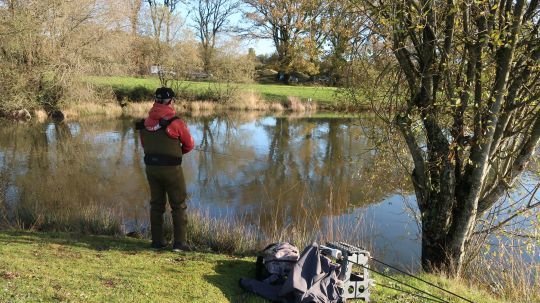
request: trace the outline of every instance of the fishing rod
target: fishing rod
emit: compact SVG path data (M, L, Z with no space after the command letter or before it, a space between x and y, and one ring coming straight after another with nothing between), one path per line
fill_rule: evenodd
M405 275L420 281L434 287L447 293L457 297L465 301L470 303L474 303L474 302L455 293L450 291L430 282L411 274L404 271L394 266L390 265L375 258L370 256L370 259L387 267L397 271Z
M360 266L366 269L382 276L397 283L398 283L410 288L422 293L430 297L435 298L431 300L433 301L443 303L452 303L448 301L447 301L428 292L416 287L399 280L381 272L364 265L360 264L357 264Z
M435 299L431 297L423 296L416 293L411 292L395 287L379 283L375 284L377 285L386 288L403 293L416 297L420 298L421 299L430 301L434 302L443 303L447 301L441 301L437 299Z
M474 302L460 295L439 286L426 280L406 272L396 267L386 263L371 256L370 255L370 259L376 262L407 276L422 282L454 296L460 299L470 303L474 303ZM231 157L237 160L262 162L267 163L267 161L256 159L252 159L250 160L242 158L236 157L234 155L212 151L211 151L196 147L195 150L202 152L211 153ZM395 281L403 284L416 290L418 290L414 287L397 280L390 278ZM383 274L373 270L375 272L383 276L386 276ZM426 292L419 290L420 291L429 295L434 296ZM279 162L280 165L286 165L283 163ZM441 300L440 298L436 297L436 300ZM444 301L435 301L438 302L448 302L443 300Z
M383 287L396 290L425 299L436 302L443 303L450 303L434 295L401 281L391 277L390 276L370 268L360 265L365 268L391 280L411 288L425 294L430 297L427 297L416 294L402 290L386 285L380 285ZM406 272L396 267L379 260L371 256L369 258L374 261L394 270L400 273L417 280L429 285L463 300L470 303L474 303L474 302L460 295L439 286L416 276ZM267 161L254 158L255 159L247 159L234 156L235 155L220 152L212 151L202 148L196 147L192 149L201 152L215 154L232 158L236 160L245 161L253 161L257 162L268 163ZM276 161L281 165L285 166L285 164L280 161Z

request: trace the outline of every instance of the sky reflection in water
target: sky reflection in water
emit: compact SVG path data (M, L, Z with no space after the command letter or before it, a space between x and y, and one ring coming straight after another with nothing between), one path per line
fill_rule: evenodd
M367 247L384 260L410 268L416 268L420 254L419 229L411 213L417 210L406 172L391 155L386 155L373 149L374 142L366 134L381 129L373 118L303 118L256 116L230 114L186 119L198 148L183 158L183 165L190 197L189 204L191 208L199 208L215 217L236 217L257 228L263 234L278 230L286 232L291 228L306 228L315 230L319 241L327 239L340 239ZM10 167L13 184L8 189L8 199L12 205L24 194L26 198L38 195L41 203L58 212L55 201L70 196L75 209L92 205L112 210L126 222L146 222L149 195L144 173L143 152L131 120L90 120L57 125L52 124L18 125L3 126L0 148L0 168L5 172ZM50 184L41 192L32 192L35 183L46 178ZM66 193L60 196L51 186Z

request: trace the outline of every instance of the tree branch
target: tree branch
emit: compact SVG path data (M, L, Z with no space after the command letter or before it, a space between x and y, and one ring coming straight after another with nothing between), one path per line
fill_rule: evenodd
M498 201L507 190L508 186L512 186L519 174L525 170L530 159L535 152L540 140L540 112L538 112L534 125L532 126L530 136L521 149L514 162L511 168L505 177L510 179L510 181L502 181L492 190L482 198L478 205L478 210L479 214L482 214Z

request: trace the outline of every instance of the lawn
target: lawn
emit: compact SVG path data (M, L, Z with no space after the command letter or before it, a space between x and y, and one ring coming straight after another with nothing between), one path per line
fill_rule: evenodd
M205 252L177 253L163 251L159 252L148 249L148 242L143 240L98 236L86 236L62 233L41 233L21 231L0 231L0 302L35 302L39 301L102 302L265 302L255 296L244 292L237 284L240 277L254 277L254 257L235 256ZM493 299L485 293L443 278L431 276L422 276L431 281L448 288L479 303L497 303L502 301ZM426 302L408 295L377 286L372 292L373 302ZM376 283L393 285L391 281L375 275ZM448 302L460 302L439 292L433 292ZM421 284L402 277L397 277L417 286Z
M340 99L337 88L333 87L301 86L296 86L273 84L237 84L240 90L258 92L265 100L272 101L285 101L289 95L306 100L310 99L317 102L325 104L337 103ZM83 79L88 82L99 86L110 85L116 92L125 92L132 91L137 88L141 89L143 88L152 93L160 84L159 79L155 78L112 77L104 77L92 76ZM186 90L196 93L203 93L210 87L215 88L217 84L210 82L182 81L178 83Z

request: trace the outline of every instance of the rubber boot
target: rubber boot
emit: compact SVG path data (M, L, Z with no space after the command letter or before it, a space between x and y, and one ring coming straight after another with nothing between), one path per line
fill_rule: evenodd
M167 245L163 238L163 213L153 210L151 212L150 219L151 227L152 243L152 247L155 248L165 248Z
M187 244L187 213L185 203L182 203L180 209L175 209L172 211L173 227L174 244L173 249L175 251L180 250L187 251L191 250Z

